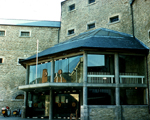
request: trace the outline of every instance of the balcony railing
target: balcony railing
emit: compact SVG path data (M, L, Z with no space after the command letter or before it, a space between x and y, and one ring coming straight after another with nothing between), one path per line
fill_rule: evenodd
M136 73L121 73L119 77L120 77L120 83L123 84L143 84L147 82L145 80L144 82L145 76L141 76Z
M88 72L88 76L87 74L88 79L88 83L114 83L114 75L110 75L110 73L108 72Z

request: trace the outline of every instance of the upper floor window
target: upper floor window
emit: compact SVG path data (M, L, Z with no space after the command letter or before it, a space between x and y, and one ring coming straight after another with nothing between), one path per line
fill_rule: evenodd
M91 23L93 24L88 24L88 29L96 28L95 27L95 23Z
M117 14L116 16L110 17L109 22L112 23L119 21L119 16Z
M70 29L72 30L68 30L68 35L74 34L74 29Z
M0 64L4 63L4 57L0 57Z
M5 31L4 30L0 30L0 36L5 36Z
M20 33L20 37L30 37L31 35L30 31L21 31Z
M75 9L75 4L69 6L69 11L71 11Z
M89 4L94 3L96 1L94 0L89 0Z

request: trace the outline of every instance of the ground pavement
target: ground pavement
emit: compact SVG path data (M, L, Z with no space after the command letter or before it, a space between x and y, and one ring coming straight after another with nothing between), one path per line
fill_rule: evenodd
M0 120L48 120L48 118L46 119L34 118L30 119L32 118L24 118L11 116L10 117L6 117L0 116Z

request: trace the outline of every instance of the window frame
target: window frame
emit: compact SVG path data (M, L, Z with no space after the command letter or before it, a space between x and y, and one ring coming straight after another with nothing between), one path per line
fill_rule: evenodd
M4 32L4 35L1 35L0 33L0 37L2 37L6 36L6 30L1 30L0 28L0 32Z
M109 20L109 24L117 23L120 22L120 15L119 14L115 14L117 15L110 16L108 22ZM116 17L118 17L118 20L114 21L112 21L110 20Z
M74 35L75 34L75 29L70 29L68 31L67 34L69 37L70 35ZM73 33L71 31L73 31ZM70 33L71 32L71 33Z
M0 63L0 64L4 64L4 59L6 59L2 56L0 56L1 59L2 57L2 63Z
M31 37L31 31L29 30L21 30L19 34L19 37L23 37L27 38ZM24 36L20 35L23 33L22 32L29 32L29 36Z
M75 10L75 4L71 4L68 9L69 9L70 12ZM73 6L73 10L72 8Z
M88 0L88 4L91 4L96 2L96 0Z
M95 22L87 24L87 30L94 29L96 26ZM94 27L89 27L92 26L93 26L94 24Z

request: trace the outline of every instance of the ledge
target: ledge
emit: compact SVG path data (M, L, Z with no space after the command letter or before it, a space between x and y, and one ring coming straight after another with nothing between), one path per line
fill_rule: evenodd
M0 99L0 102L5 101L2 99Z

